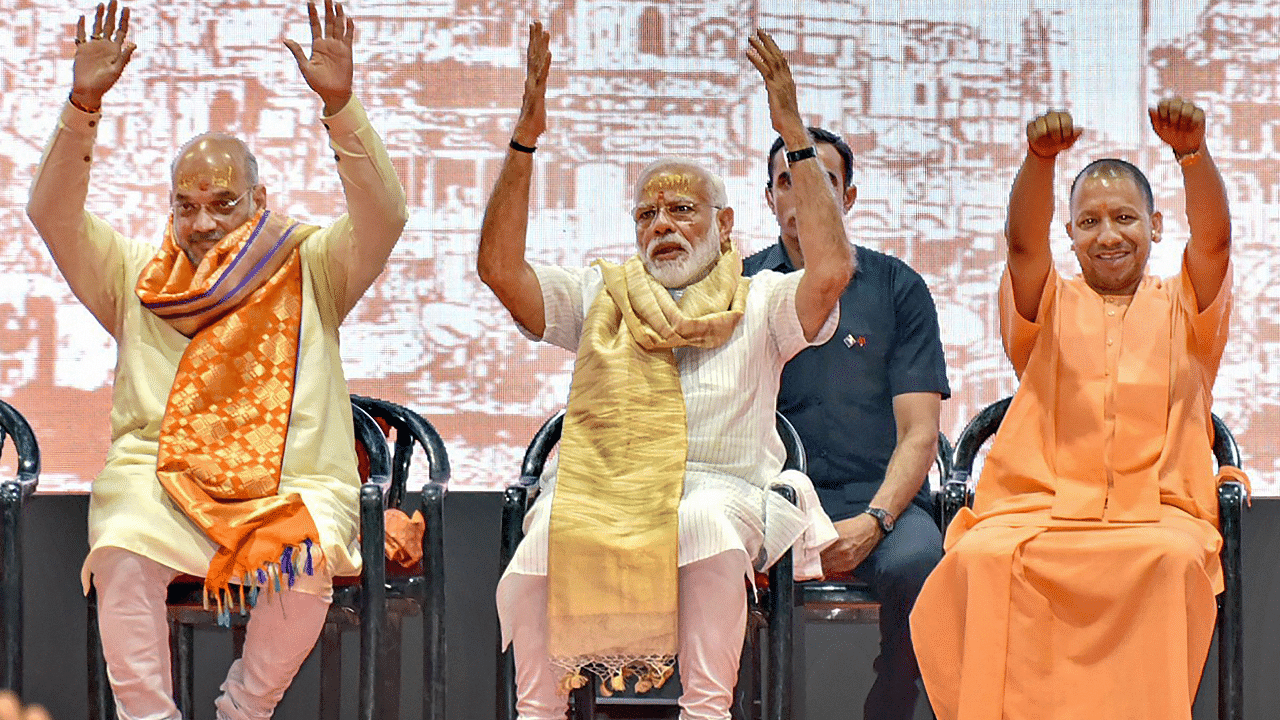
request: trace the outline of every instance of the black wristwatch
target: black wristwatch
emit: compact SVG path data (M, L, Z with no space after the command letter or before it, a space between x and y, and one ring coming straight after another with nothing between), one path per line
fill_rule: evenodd
M885 536L891 533L895 525L895 519L893 515L886 510L880 508L868 507L863 513L872 516L876 521L880 529Z

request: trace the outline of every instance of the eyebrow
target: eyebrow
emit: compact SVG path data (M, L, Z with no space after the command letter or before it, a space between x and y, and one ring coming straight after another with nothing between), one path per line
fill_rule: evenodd
M235 198L240 196L233 191L225 188L220 188L215 192L214 199ZM175 199L188 199L192 196L184 192L178 191L174 193Z

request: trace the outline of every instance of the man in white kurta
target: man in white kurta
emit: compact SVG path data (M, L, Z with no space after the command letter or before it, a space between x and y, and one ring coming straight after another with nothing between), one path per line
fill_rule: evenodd
M156 465L161 424L178 364L190 340L143 306L134 291L141 271L156 254L156 246L123 236L84 208L103 92L117 79L134 46L126 42L127 10L114 34L114 3L105 19L100 9L92 37L77 39L76 91L64 107L33 184L28 212L74 293L119 344L111 418L112 443L105 467L93 484L89 520L90 552L83 569L83 583L96 585L104 650L120 718L179 719L173 700L164 604L166 584L180 572L203 577L218 547L173 503L157 480ZM297 374L278 493L298 493L315 522L323 560L313 577L300 573L293 588L253 608L243 658L234 664L217 702L219 718L268 718L317 637L327 611L333 576L359 573L357 498L358 486L350 404L339 356L338 326L383 267L406 220L405 197L383 146L359 103L350 93L350 35L338 9L338 29L329 10L330 38L313 37L313 59L334 50L347 59L346 92L325 88L303 56L298 59L304 75L325 101L325 123L347 201L347 214L309 236L299 248L302 265L302 302ZM83 100L83 80L95 63L116 73L110 82ZM312 6L313 32L318 22Z
M477 269L526 335L579 353L556 468L548 471L521 543L498 586L497 601L505 644L512 643L516 667L517 711L522 720L563 719L567 701L561 689L583 667L607 669L616 683L625 678L621 668L635 669L645 686L659 681L669 659L661 622L656 636L632 632L670 609L669 598L643 586L669 586L669 564L648 562L655 556L676 562L674 649L681 663L681 720L727 720L745 628L747 571L765 567L800 538L813 554L837 535L816 501L805 514L765 489L781 472L784 452L775 429L774 411L781 368L800 349L829 340L838 319L837 301L854 263L835 198L796 106L795 89L784 57L765 32L751 36L748 56L765 80L775 127L787 142L799 203L800 240L812 262L805 271L786 276L767 271L746 282L730 239L734 219L721 179L691 159L658 160L640 173L633 212L638 253L623 266L601 265L578 269L531 265L524 256L534 151L546 124L545 89L550 62L549 35L535 22L530 29L523 107L482 227ZM674 518L664 510L645 514L640 535L611 509L593 513L600 499L583 496L581 478L604 468L591 482L613 495L619 486L667 497L672 466L677 484ZM598 552L589 543L594 530L623 540L600 556L608 558L608 589L581 554ZM584 654L572 649L596 621L628 637L587 638ZM598 591L609 598L595 615L573 603ZM659 596L652 613L631 600L643 594ZM616 456L653 460L637 468L610 462ZM587 538L579 554L562 538ZM668 556L671 524L677 547Z

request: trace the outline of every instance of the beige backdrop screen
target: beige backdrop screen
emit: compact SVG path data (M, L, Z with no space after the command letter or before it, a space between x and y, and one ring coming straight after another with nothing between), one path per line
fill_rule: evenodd
M351 390L404 403L427 415L444 437L454 469L453 488L491 489L515 479L522 450L537 425L566 400L572 356L525 340L473 270L478 228L520 102L527 21L542 18L554 35L549 128L537 154L528 254L536 261L581 265L598 256L620 261L634 251L627 202L638 170L659 154L694 155L726 177L744 255L773 241L776 229L764 203L765 152L773 137L761 82L743 55L746 35L758 26L771 31L790 58L808 120L843 134L855 150L859 198L846 223L855 242L900 256L923 274L936 300L954 396L943 405L943 430L953 438L976 410L1016 388L1000 343L994 292L1003 261L1002 232L1008 189L1024 151L1024 123L1047 108L1069 108L1087 133L1060 163L1059 206L1072 173L1097 155L1123 156L1149 171L1168 231L1151 258L1154 273L1174 274L1187 235L1178 168L1149 127L1144 108L1170 93L1194 98L1209 114L1208 141L1230 188L1235 230L1236 310L1213 407L1238 434L1257 493L1280 495L1280 372L1276 243L1280 222L1280 57L1276 44L1280 3L1261 0L981 0L971 3L741 0L358 0L346 6L358 24L356 90L385 141L407 192L411 220L386 270L343 326L343 355ZM106 101L88 204L124 234L158 242L168 207L168 163L179 144L210 128L238 134L255 150L272 207L319 224L342 212L341 190L318 118L318 106L280 40L309 38L304 5L276 0L132 2L137 54ZM30 180L70 84L76 8L64 0L8 0L0 25L0 297L0 394L29 417L43 446L42 491L85 491L105 457L114 355L114 342L73 297L23 213ZM1076 269L1059 221L1052 236L1059 268Z

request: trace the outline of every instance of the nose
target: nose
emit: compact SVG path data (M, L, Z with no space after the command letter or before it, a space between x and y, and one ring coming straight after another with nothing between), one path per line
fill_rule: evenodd
M661 204L657 206L657 213L650 225L650 232L655 236L661 236L676 229L673 218L669 214L666 207Z
M1097 241L1101 244L1109 246L1119 244L1123 238L1121 234L1113 222L1109 219L1104 219L1101 224L1097 237Z
M206 232L211 231L217 228L217 224L210 211L204 205L200 205L191 227L198 232Z

